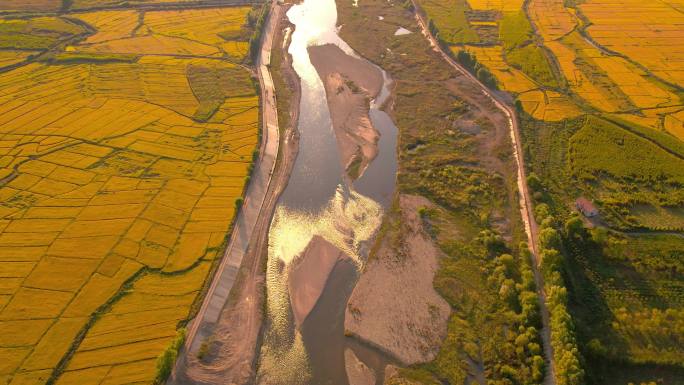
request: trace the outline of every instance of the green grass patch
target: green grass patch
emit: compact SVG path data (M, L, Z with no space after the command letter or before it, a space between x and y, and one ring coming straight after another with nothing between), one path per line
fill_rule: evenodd
M547 87L556 88L560 86L551 65L543 49L535 44L531 43L524 46L513 48L505 53L505 60L513 67L525 73L538 83Z
M605 120L589 116L584 125L571 139L569 145L569 154L570 166L574 174L582 179L590 181L603 175L607 175L630 182L649 183L665 182L684 186L684 160L672 155L649 141Z
M204 122L209 121L227 98L254 95L254 82L247 71L243 67L229 65L225 63L212 67L192 64L187 67L187 77L193 93L198 100L200 104L193 117L196 121Z
M85 30L80 26L58 17L35 17L37 18L15 19L0 19L0 48L4 48L42 50L49 48L62 39L85 32Z
M522 10L516 12L505 12L499 22L499 37L503 46L507 51L524 45L530 42L533 36L533 32L532 27L524 11Z
M55 64L68 64L91 63L99 64L102 63L115 63L119 62L130 63L136 62L139 56L132 54L116 54L98 53L76 52L61 52L46 58L46 61Z
M459 45L471 43L478 43L480 40L477 32L470 27L466 15L466 11L468 7L466 0L419 0L419 5L425 13L429 21L429 26L439 39L448 45Z
M177 334L165 351L158 357L156 364L157 372L154 384L163 384L172 372L177 356L185 341L186 335L186 330L183 328L177 331Z
M659 131L632 123L615 116L609 116L602 114L603 118L612 122L624 129L629 131L648 140L679 157L684 159L684 142L665 132Z
M605 221L616 229L680 230L684 223L684 216L682 212L684 205L684 160L647 139L608 121L590 115L579 131L573 135L568 144L568 171L574 179L577 187L595 197L601 206L601 213Z

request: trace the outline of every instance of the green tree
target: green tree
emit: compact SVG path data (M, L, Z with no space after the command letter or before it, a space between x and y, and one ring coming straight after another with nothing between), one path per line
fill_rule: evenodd
M582 220L579 216L572 216L566 221L564 226L566 235L567 234L568 238L581 240L585 239L587 233Z

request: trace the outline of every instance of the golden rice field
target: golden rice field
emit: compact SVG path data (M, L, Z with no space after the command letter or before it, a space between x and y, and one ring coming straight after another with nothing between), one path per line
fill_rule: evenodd
M60 9L62 5L62 0L0 0L0 11L56 11Z
M22 62L29 56L36 52L30 51L24 51L8 50L6 51L0 51L0 69L4 67L8 67L18 63Z
M201 3L201 0L129 0L125 2L119 0L72 0L71 3L70 9L75 10L80 10L107 7L116 7L126 3L132 5L162 5L166 3ZM232 3L226 2L223 4L229 5Z
M590 0L582 2L578 7L581 11L592 23L588 28L589 35L599 44L607 49L624 55L643 66L657 76L671 83L680 85L684 84L684 15L681 1L666 0L650 1L646 2L637 0Z
M470 0L458 7L461 13L447 17L439 12L440 7L447 7L452 0L418 2L442 36L443 29L451 36L454 30L479 32L481 27L496 28L499 38L492 41L481 39L444 40L454 52L464 49L475 54L479 63L489 69L497 80L499 87L516 95L523 109L535 119L553 122L576 117L586 112L595 111L659 131L665 131L679 138L684 137L684 125L681 119L684 108L684 93L676 88L684 85L684 15L675 9L678 3L665 0L646 2L634 0L586 0L575 6L570 2L559 0L503 1L497 0ZM555 72L561 81L557 86L541 80L548 71Z
M70 10L84 10L96 8L111 8L132 5L162 5L165 3L197 3L202 1L194 0L130 0L126 1L118 0L72 0L66 2L62 0L0 0L0 11L9 12L53 12L58 11L65 6ZM225 2L226 7L232 3Z
M259 127L259 100L249 71L239 65L247 51L240 36L249 7L199 10L146 12L143 23L138 23L138 12L123 10L79 13L57 18L60 24L77 17L97 31L89 36L45 48L46 59L30 60L12 70L0 72L0 358L0 384L43 384L51 378L57 384L98 384L151 383L155 375L155 360L173 339L180 324L187 319L215 259L221 254L256 147ZM0 67L22 62L34 51L0 50ZM0 8L15 4L0 0Z
M141 14L139 11L123 10L99 11L72 15L94 26L98 32L76 46L67 47L67 51L128 54L171 55L183 56L226 57L239 62L244 60L249 48L248 43L249 36L241 28L251 7L232 7L228 8L198 9L173 11L148 11Z
M565 7L561 1L549 0L535 0L530 2L530 17L537 27L545 46L552 52L564 77L568 83L569 90L578 96L592 107L602 112L630 114L654 118L650 120L643 119L639 122L658 129L657 115L665 113L660 108L683 105L680 96L673 93L671 89L661 84L644 69L639 67L634 58L627 59L611 54L603 48L596 45L573 28L581 23L581 19L577 17L575 9ZM572 19L572 23L556 23L557 14ZM640 18L623 18L629 23ZM602 22L588 18L593 23ZM595 23L589 29L590 36ZM671 58L676 62L676 53ZM633 40L625 36L623 40ZM567 28L551 28L565 26Z

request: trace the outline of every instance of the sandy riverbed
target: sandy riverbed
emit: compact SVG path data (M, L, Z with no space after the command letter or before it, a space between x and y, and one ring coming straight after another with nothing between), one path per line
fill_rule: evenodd
M400 199L401 219L402 226L399 242L390 241L394 236L385 236L376 255L369 261L352 294L346 309L345 328L348 333L388 353L405 365L431 361L436 355L442 340L445 336L447 322L450 310L448 303L434 290L432 282L437 269L440 252L422 228L422 221L418 212L419 208L432 205L427 199L417 196L401 195Z
M316 234L311 240L303 252L291 266L288 276L288 286L291 306L297 327L300 327L319 299L324 289L329 276L338 261L349 257L325 239Z
M376 379L375 375L371 369L358 359L352 349L347 348L345 351L345 364L347 376L349 381L349 385L373 385L376 383Z
M328 44L320 46L308 47L311 62L316 69L325 87L328 106L340 153L342 165L352 179L358 178L378 153L377 144L379 137L378 133L373 126L369 117L369 102L379 94L383 83L382 74L376 67L364 60L350 56L335 45Z

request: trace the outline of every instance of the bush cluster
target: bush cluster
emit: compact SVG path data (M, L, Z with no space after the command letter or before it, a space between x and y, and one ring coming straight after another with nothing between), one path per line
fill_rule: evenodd
M178 353L185 342L186 332L186 328L182 328L177 331L177 334L165 351L158 357L156 362L157 374L155 380L155 384L163 384L172 372Z
M579 385L584 384L584 372L575 334L575 327L571 316L568 310L568 295L562 275L563 262L561 233L553 227L554 220L545 204L541 204L534 210L541 224L539 235L539 247L542 264L542 271L545 279L546 301L550 316L550 324L551 344L553 351L556 381L558 385ZM571 231L577 231L577 227L572 218L565 225Z
M261 39L266 19L270 10L270 2L266 2L262 7L253 8L247 15L247 23L253 30L252 36L250 37L249 42L250 57L253 63L256 63L261 47Z
M495 78L487 68L479 63L475 54L464 50L459 50L456 55L456 60L486 86L491 89L497 89L497 83Z

